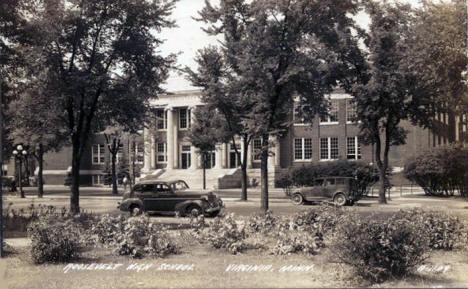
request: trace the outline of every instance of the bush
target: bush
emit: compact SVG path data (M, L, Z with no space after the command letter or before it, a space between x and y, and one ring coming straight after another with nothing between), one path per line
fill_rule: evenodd
M239 253L250 247L245 241L248 235L246 229L245 222L240 222L236 221L233 214L228 214L230 215L216 217L211 225L205 229L199 232L197 236L201 242L208 241L214 248L218 249L222 248L233 254Z
M294 253L302 253L307 255L311 255L315 254L319 252L320 248L324 247L323 236L317 231L313 232L310 230L306 230L308 231L294 229L294 226L287 229L284 227L279 230L277 237L277 241L273 248L272 247L271 253L277 255L288 255Z
M179 247L162 226L151 223L148 216L141 216L126 218L121 215L116 217L105 215L92 227L92 232L101 243L114 250L118 255L128 255L134 258L140 258L147 255L157 257L163 257L169 254L177 254L179 251Z
M44 218L29 224L28 231L31 241L31 255L34 262L38 264L49 262L68 262L78 258L80 253L88 244L86 240L88 240L85 236L85 232L82 226L72 218L67 219L59 222L53 217L44 217Z
M418 224L402 218L393 218L388 220L380 221L375 220L375 215L363 220L356 217L347 218L343 219L334 234L331 249L332 253L342 262L351 266L357 275L365 279L375 282L381 282L386 280L390 277L400 277L411 272L426 259L430 250L424 229Z
M466 230L461 220L456 216L451 216L443 212L431 211L427 211L417 208L418 209L405 210L401 210L392 216L392 220L403 220L414 223L414 225L420 227L427 237L429 247L436 249L450 250L465 245L465 234Z
M466 196L468 192L466 191L468 171L468 149L458 145L435 148L429 151L424 152L415 158L409 159L405 165L404 173L407 178L422 187L427 195L453 195L458 191L462 196Z

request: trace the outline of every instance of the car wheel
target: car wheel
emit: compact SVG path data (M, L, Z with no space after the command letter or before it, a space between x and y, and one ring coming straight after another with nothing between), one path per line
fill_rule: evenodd
M333 199L334 204L338 206L344 206L347 202L345 195L341 193L339 193L335 195Z
M300 205L304 203L304 201L303 197L300 193L296 193L291 197L292 203L296 205Z
M130 207L130 211L131 215L136 216L141 214L142 212L141 208L139 207L141 206L135 205L134 205Z
M196 217L202 214L202 210L199 206L193 205L191 205L186 208L185 215L188 216Z

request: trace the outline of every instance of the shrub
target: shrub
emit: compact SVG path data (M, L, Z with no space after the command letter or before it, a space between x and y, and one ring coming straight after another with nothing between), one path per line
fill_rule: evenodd
M273 248L272 247L271 253L277 255L288 255L294 253L302 253L308 255L312 255L317 253L324 245L322 235L318 231L312 232L310 230L306 231L294 229L292 226L289 230L284 227L278 232L277 241Z
M435 211L425 211L419 208L408 210L401 210L392 216L392 220L404 220L411 222L420 227L425 234L427 234L429 248L437 249L452 250L452 249L463 246L466 240L464 239L466 230L461 220L456 216L447 215L447 213Z
M237 222L234 217L234 214L228 214L230 215L216 217L211 225L197 235L200 241L206 241L210 243L214 248L218 249L223 248L232 254L236 254L241 252L250 247L248 245L245 241L248 235L245 226L246 228L245 222Z
M458 191L462 196L466 196L468 192L465 191L466 182L467 182L466 176L468 175L468 149L458 145L453 145L445 147L440 147L421 153L420 155L408 160L405 166L404 175L410 180L416 183L423 188L426 194L431 195L453 195Z
M91 231L97 238L100 243L109 245L114 243L116 240L118 235L122 233L124 229L125 225L126 218L122 215L114 217L109 215L110 214L105 214L92 226Z
M121 215L116 217L105 215L92 227L92 232L100 242L110 248L113 248L116 253L120 255L128 255L134 258L139 258L147 255L157 257L163 257L169 254L175 254L179 252L179 247L162 226L151 223L148 216L139 216L128 218Z
M246 223L247 225L247 231L250 233L265 233L274 232L277 225L278 225L279 219L273 215L271 211L267 211L267 212L263 214L261 213L256 214L252 216L248 219Z
M426 259L430 250L428 246L427 234L424 234L424 228L406 219L398 218L394 218L382 221L375 220L375 216L371 216L362 220L356 217L347 218L343 219L334 234L331 248L331 252L342 262L351 266L357 275L365 279L375 282L380 282L384 281L390 277L400 277L412 271Z
M34 262L39 264L47 262L68 262L77 258L79 254L87 245L84 229L81 225L71 218L58 222L53 217L45 217L28 225L28 232L31 239L31 255Z

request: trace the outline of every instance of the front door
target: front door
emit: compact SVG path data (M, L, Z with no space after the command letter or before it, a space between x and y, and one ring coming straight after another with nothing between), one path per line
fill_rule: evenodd
M205 162L205 167L206 169L210 169L214 167L215 165L216 160L215 158L215 154L214 152L211 152L207 153L205 157L206 157Z
M181 160L180 168L183 169L188 169L191 165L191 147L188 145L182 145L181 148L181 156L180 160Z
M239 165L239 160L235 151L235 147L234 144L231 143L230 145L229 156L229 168L237 168ZM236 144L237 145L237 149L240 150L240 147Z

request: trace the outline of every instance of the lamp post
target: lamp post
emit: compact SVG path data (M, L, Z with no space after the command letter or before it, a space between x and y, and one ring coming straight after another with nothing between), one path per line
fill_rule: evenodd
M27 151L22 144L17 144L19 145L16 145L14 150L13 151L13 155L18 159L19 163L19 186L21 197L21 198L25 198L25 196L22 185L22 163L23 159L28 153Z

